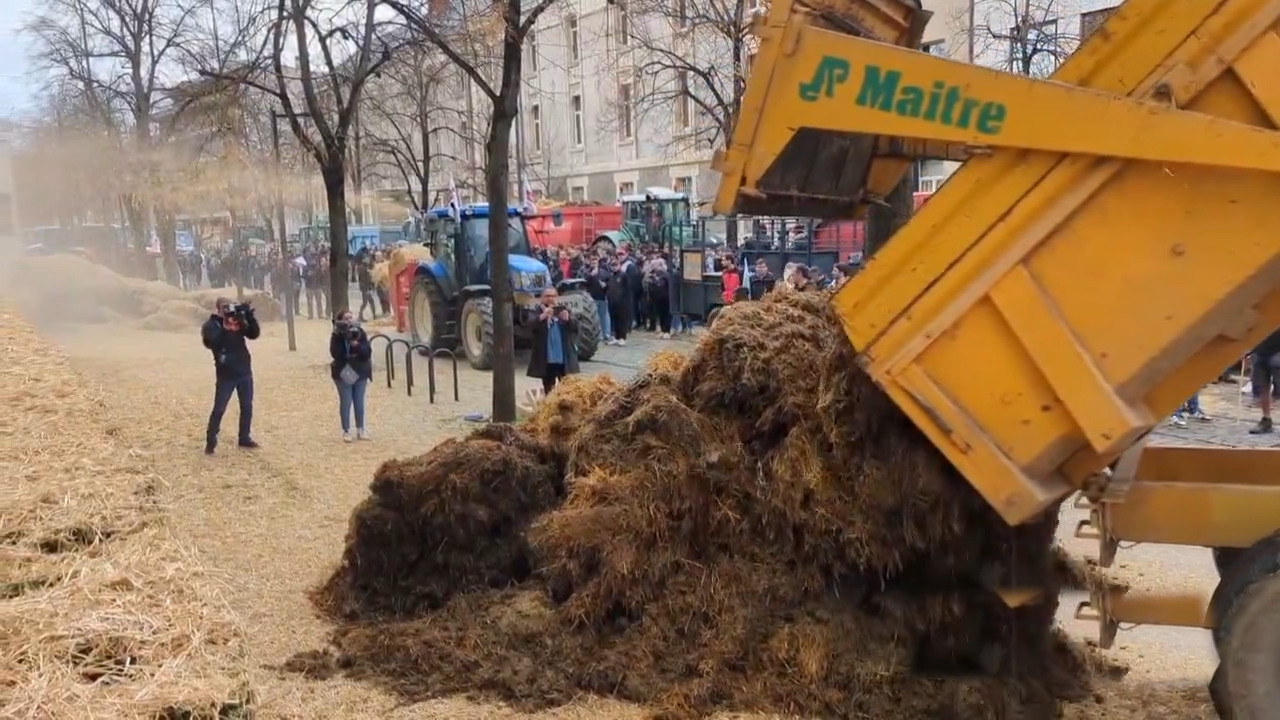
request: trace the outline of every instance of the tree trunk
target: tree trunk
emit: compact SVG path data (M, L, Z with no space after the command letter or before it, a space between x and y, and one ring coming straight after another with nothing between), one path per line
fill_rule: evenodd
M322 175L325 187L328 207L330 251L330 294L331 310L333 314L349 310L349 294L348 227L346 201L346 175L343 161L339 160L322 167ZM342 153L334 152L333 157L342 158Z
M509 157L511 136L515 114L502 106L509 103L498 102L495 107L486 144L489 158L485 180L486 194L491 214L489 229L490 259L494 325L492 422L514 422L516 418L515 356L513 335L514 301L510 280L509 248L507 234L506 210L509 205Z
M913 197L916 184L915 163L889 195L885 198L889 207L872 206L867 217L866 239L864 249L864 262L872 258L912 216L914 205Z
M163 264L165 281L176 287L182 286L177 261L176 237L177 225L175 217L170 207L162 206L157 208L157 232L160 244Z

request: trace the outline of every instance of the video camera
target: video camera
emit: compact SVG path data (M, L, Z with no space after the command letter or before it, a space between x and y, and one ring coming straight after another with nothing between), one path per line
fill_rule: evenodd
M345 320L339 320L334 323L334 333L340 335L350 340L357 340L360 336L360 329L359 325L351 321Z
M254 312L252 306L247 303L232 303L224 307L224 315L227 317L234 317L242 321L246 320Z

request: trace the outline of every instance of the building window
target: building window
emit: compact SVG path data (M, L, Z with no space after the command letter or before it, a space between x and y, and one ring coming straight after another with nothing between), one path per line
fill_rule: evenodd
M690 127L692 116L692 105L687 70L678 70L676 76L675 117L677 128L686 129Z
M682 193L691 197L694 195L694 178L691 176L681 176L673 179L673 192Z
M624 0L615 0L613 11L615 18L615 24L619 45L626 46L630 44L630 30L627 6Z
M586 190L585 186L575 185L570 188L570 201L573 202L581 203L586 201Z
M934 193L939 189L946 178L942 176L931 176L925 177L923 176L918 178L918 183L917 192L928 193Z
M922 44L921 49L924 53L941 57L948 57L945 40L936 40L927 42Z
M583 109L583 100L581 95L574 95L571 100L572 110L572 135L573 145L577 147L583 146L585 139Z
M567 41L569 46L569 57L572 63L580 61L580 49L579 22L576 16L571 15L566 18Z
M633 118L633 102L632 83L624 82L619 85L618 97L619 115L619 140L627 141L633 139L634 135Z
M635 195L635 182L624 182L618 184L618 196L620 197Z
M530 107L530 116L532 135L532 148L534 153L540 153L542 150L542 131L540 105L533 103Z
M1080 17L1080 35L1081 43L1085 41L1112 15L1117 11L1118 5L1113 7L1105 8L1082 13Z
M526 37L526 41L529 55L528 68L530 71L535 73L539 71L539 50L535 31L531 29Z

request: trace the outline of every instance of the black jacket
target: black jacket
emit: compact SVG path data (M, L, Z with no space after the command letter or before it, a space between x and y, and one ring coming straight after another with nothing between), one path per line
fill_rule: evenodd
M612 271L606 267L597 267L590 271L587 276L587 288L590 295L596 301L607 300L607 290L609 282L613 275Z
M256 317L250 314L244 327L236 330L227 329L224 325L224 318L218 314L212 314L201 328L202 341L205 347L212 352L217 380L234 380L252 375L251 358L246 341L257 339L260 335L260 327Z
M361 327L358 338L354 341L350 341L344 336L335 331L331 336L330 346L331 364L331 375L334 380L338 381L343 368L349 364L361 379L371 380L373 371L371 359L372 355L371 343L365 331Z
M532 346L529 366L527 372L527 376L542 379L545 375L548 362L547 341L549 328L554 327L562 333L562 343L565 359L565 375L579 373L579 361L576 346L576 340L578 329L577 323L571 312L570 319L553 324L547 321L533 320L531 328L531 338Z
M371 266L366 262L360 262L356 268L359 290L362 292L372 292L374 287L374 281L371 272Z

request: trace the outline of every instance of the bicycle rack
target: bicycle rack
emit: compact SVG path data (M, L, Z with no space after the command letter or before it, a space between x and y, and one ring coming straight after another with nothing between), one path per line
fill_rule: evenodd
M460 402L460 393L458 373L458 358L452 350L442 348L433 351L428 355L429 381L429 402L434 404L436 391L435 366L436 357L442 356L446 357L451 361L453 386L455 402Z
M387 380L388 388L390 388L392 380L390 363L386 361L390 354L390 350L392 338L382 333L376 333L368 337L372 349L374 349L374 341L381 339L387 341L387 345L384 349L384 364L386 364L388 377Z
M419 343L406 348L405 352L406 374L406 388L408 395L412 396L414 381L414 374L412 362L412 356L415 349L428 358L428 395L429 403L434 404L437 391L435 376L435 359L439 356L446 356L451 360L453 375L453 385L455 401L460 401L460 394L457 356L450 350L441 348L433 351L427 345Z
M393 349L397 344L404 345L407 351L411 347L411 343L407 340L396 338L389 341L384 353L387 377L387 387L390 389L395 378L394 358ZM408 359L405 364L408 364Z

